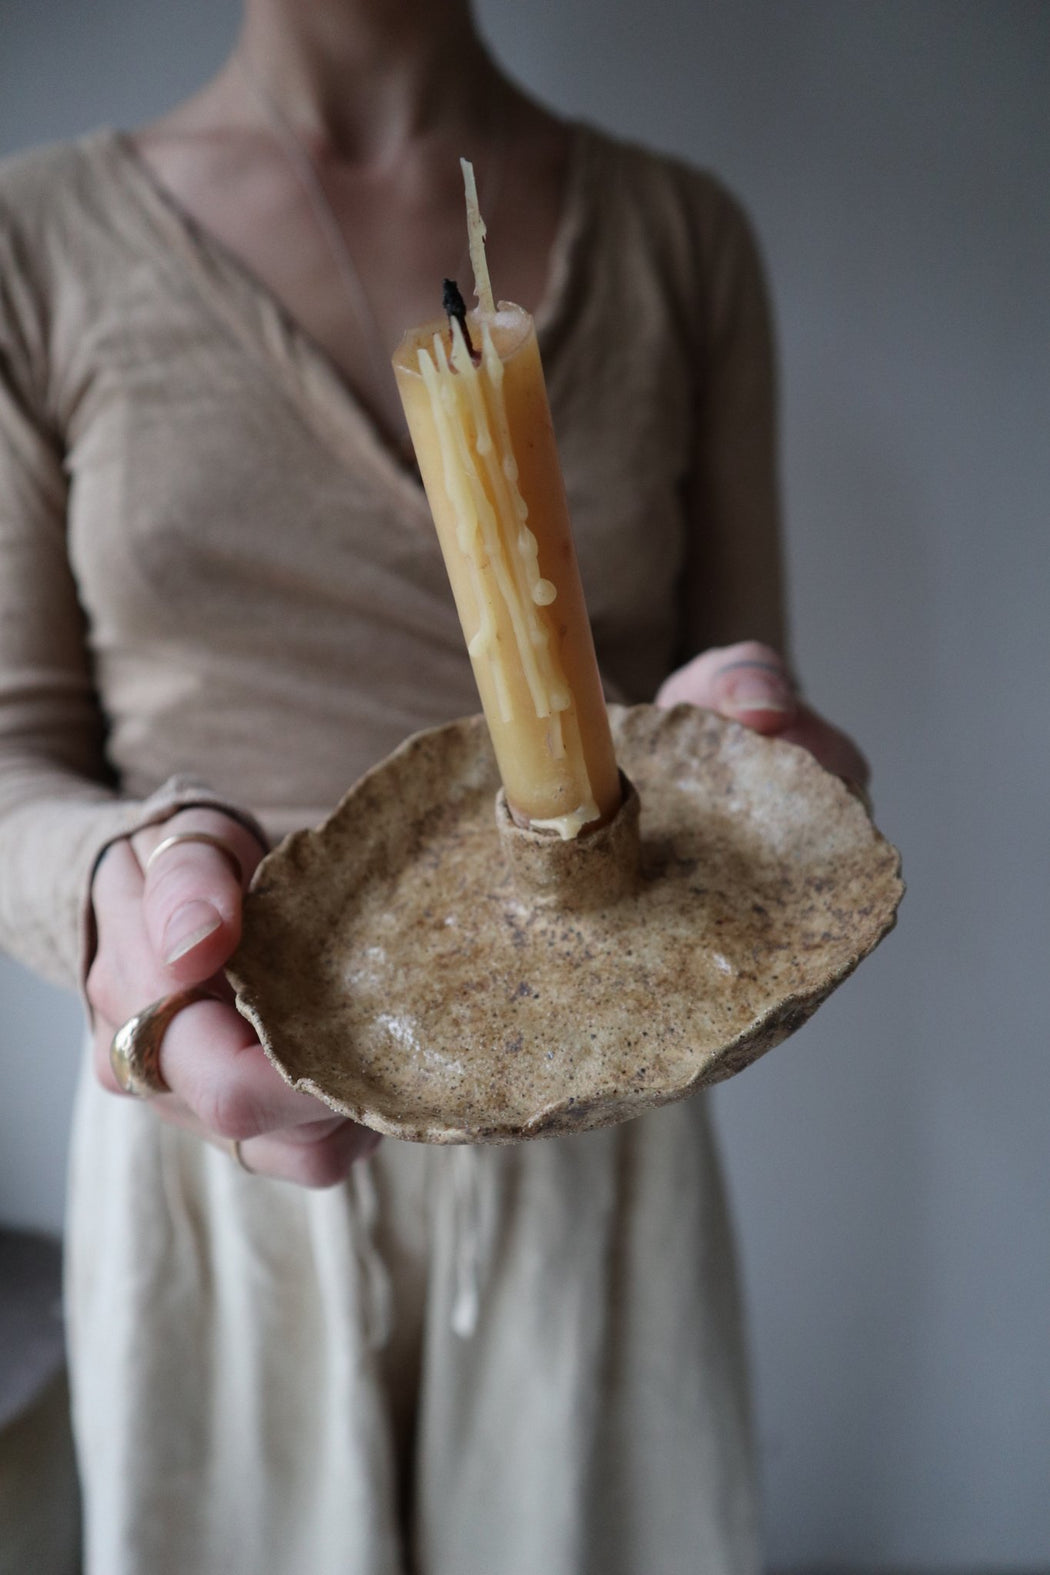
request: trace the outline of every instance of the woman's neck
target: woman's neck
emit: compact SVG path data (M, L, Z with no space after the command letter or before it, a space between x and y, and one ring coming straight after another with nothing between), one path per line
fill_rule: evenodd
M243 27L234 53L269 96L302 143L316 159L335 158L373 171L393 163L412 141L440 128L470 129L489 114L497 73L478 36L466 0L246 0Z

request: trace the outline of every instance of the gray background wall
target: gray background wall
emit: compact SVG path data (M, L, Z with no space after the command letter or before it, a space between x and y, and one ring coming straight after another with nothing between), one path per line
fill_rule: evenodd
M879 823L902 848L910 887L898 930L799 1036L716 1095L747 1270L771 1559L776 1566L1050 1569L1050 1232L1047 1204L1050 1073L1043 995L1049 962L1046 815L1050 452L1050 189L1050 7L1004 0L693 4L688 0L484 0L479 14L498 51L552 104L717 168L743 195L760 228L772 273L782 345L789 570L796 653L813 699L862 739L875 763ZM231 0L0 0L0 148L6 151L108 122L132 125L184 94L217 62L234 26ZM78 1018L75 1007L0 961L0 1219L58 1230Z

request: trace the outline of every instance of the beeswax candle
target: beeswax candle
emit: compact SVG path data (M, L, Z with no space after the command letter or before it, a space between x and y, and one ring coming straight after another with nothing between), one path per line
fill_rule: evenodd
M509 805L518 822L569 837L612 817L621 802L619 779L579 574L534 324L524 309L492 298L472 174L465 165L470 242L479 307L464 317L431 322L408 332L394 355L395 374Z

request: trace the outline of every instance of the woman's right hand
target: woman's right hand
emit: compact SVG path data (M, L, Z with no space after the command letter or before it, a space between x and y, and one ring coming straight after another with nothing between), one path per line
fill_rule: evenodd
M165 1032L160 1051L160 1071L171 1092L149 1096L157 1115L235 1153L249 1171L317 1188L343 1181L354 1161L372 1152L380 1139L368 1129L332 1113L314 1097L291 1088L268 1061L251 1025L236 1011L222 970L240 940L243 892L264 851L247 828L219 811L194 807L111 845L98 866L92 890L98 945L85 988L93 1014L95 1072L105 1089L122 1093L110 1064L110 1046L119 1027L154 1001L195 985L208 985L219 998L195 1001L177 1013ZM167 848L149 865L150 855L168 838L187 831L216 835L241 864L243 885L220 850L204 842L184 841Z

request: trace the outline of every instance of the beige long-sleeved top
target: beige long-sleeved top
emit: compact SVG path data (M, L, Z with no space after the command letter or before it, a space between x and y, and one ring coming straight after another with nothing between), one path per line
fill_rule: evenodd
M477 709L476 693L423 494L416 477L384 443L334 367L251 275L160 191L125 136L107 132L14 159L0 168L0 944L45 975L72 984L83 964L87 883L100 847L132 826L206 794L252 809L274 834L323 816L360 773L413 731ZM648 699L671 664L708 643L745 636L779 639L770 342L759 264L741 211L713 179L580 127L538 328L600 664L611 695Z
M76 1419L86 1500L86 1567L94 1575L258 1575L402 1575L411 1566L438 1575L573 1575L666 1570L751 1575L758 1568L740 1334L723 1200L701 1098L599 1133L506 1149L421 1150L389 1142L342 1187L318 1194L242 1174L222 1152L157 1119L147 1102L112 1099L84 1072L71 1163L68 1297ZM421 487L382 441L331 364L256 281L159 191L124 137L103 133L0 167L0 943L45 974L72 984L84 959L90 870L106 840L202 794L255 811L272 835L323 816L357 775L414 730L477 708L471 673ZM769 338L759 267L739 208L712 179L580 127L538 329L600 664L612 696L647 699L670 665L711 641L780 637ZM412 1503L399 1499L395 1480L411 1465Z

